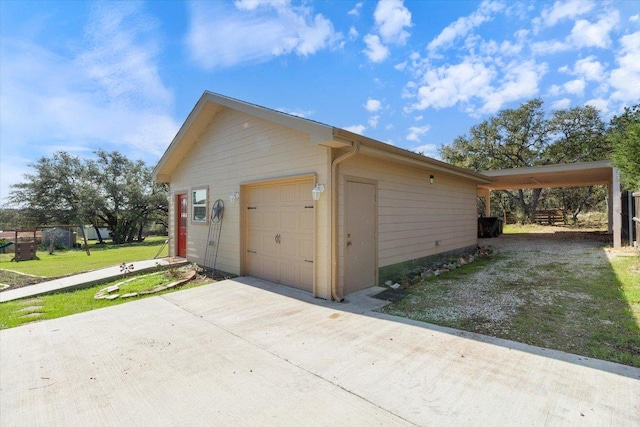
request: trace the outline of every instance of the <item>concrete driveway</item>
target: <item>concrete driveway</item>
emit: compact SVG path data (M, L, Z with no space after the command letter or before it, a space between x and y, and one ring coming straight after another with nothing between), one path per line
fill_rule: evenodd
M0 426L37 426L138 425L142 426L313 425L349 426L398 425L638 425L640 418L640 369L633 368L380 315L368 311L381 303L362 294L351 296L345 305L314 300L306 293L250 278L240 278L81 314L0 331Z

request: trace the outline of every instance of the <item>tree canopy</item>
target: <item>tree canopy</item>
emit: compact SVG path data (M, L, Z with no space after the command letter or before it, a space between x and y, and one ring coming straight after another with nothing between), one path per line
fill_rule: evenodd
M623 113L612 118L608 134L609 140L613 147L613 154L612 158L615 166L619 168L621 172L621 180L624 187L629 190L640 190L640 104L637 104L631 108L626 107Z
M539 166L553 164L600 160L607 158L611 150L611 144L605 133L606 126L600 117L598 110L590 106L576 107L571 109L554 111L550 116L546 115L541 99L533 99L514 109L504 109L495 116L472 127L467 134L457 137L451 146L442 146L440 153L443 160L458 166L469 168L477 171ZM509 191L505 192L529 219L533 218L542 192L541 188L530 190ZM593 190L563 189L564 192L585 192L585 194L563 195L563 200L588 200ZM581 206L572 206L572 211L579 213Z
M167 213L167 189L165 185L154 183L151 174L152 170L141 161L131 161L118 152L107 152L103 150L96 150L94 159L81 159L62 151L56 153L49 158L45 157L30 165L34 170L34 174L25 174L25 182L13 185L9 201L27 211L32 225L63 224L92 224L97 230L104 225L108 228L114 243L123 243L142 238L144 227L151 221L163 221Z

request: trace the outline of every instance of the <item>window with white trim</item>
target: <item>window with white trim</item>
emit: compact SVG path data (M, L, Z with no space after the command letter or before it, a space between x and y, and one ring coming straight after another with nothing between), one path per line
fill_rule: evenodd
M200 188L198 189L192 189L192 213L191 218L194 223L207 223L207 210L208 188Z

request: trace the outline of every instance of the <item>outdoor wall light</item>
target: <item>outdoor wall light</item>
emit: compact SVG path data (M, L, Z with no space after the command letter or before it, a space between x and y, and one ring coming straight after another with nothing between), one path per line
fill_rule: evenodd
M237 201L239 199L240 193L238 191L234 191L236 192L231 193L229 197L229 199L232 203Z
M435 179L434 175L430 175L429 180L430 184L433 184L434 183L434 179Z
M313 188L312 193L313 200L319 200L321 193L325 191L325 188L324 184L315 184L317 185Z

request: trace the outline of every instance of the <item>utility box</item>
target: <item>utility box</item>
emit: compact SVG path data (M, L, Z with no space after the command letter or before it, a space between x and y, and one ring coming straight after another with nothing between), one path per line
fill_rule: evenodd
M478 220L478 237L497 237L502 234L503 228L503 219L496 217L479 217Z

